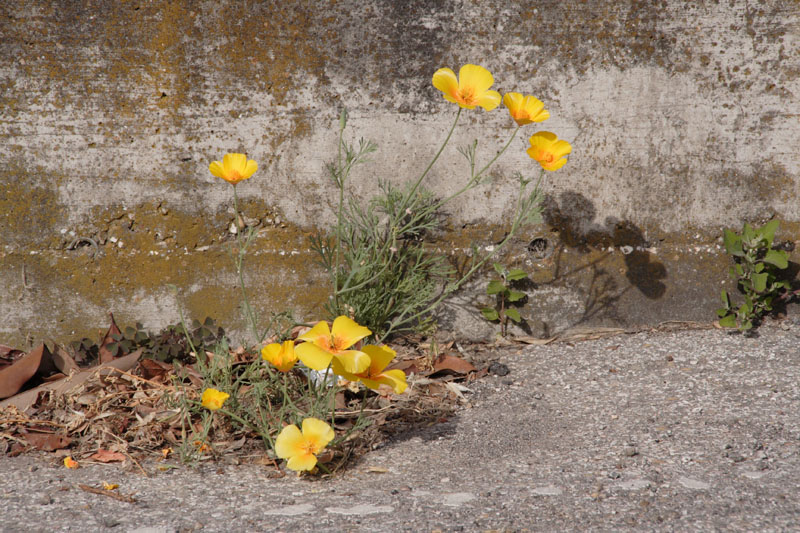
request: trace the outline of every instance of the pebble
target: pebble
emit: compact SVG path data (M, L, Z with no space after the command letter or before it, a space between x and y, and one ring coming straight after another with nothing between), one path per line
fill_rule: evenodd
M462 492L464 493L457 493L445 494L443 503L447 506L451 506L456 507L475 499L475 495L470 493Z
M678 481L682 485L687 488L691 489L700 490L705 490L710 488L709 484L704 482L685 477L681 477Z
M635 479L626 481L617 484L616 487L622 490L639 490L649 488L651 484L649 480L645 479Z
M562 494L563 492L561 488L551 485L539 487L534 488L532 492L537 495L546 496L557 496Z
M638 455L638 451L636 447L634 446L626 446L623 451L624 455L628 457L632 457Z
M495 375L500 376L507 376L510 372L508 366L502 363L496 362L492 362L488 368L488 372Z

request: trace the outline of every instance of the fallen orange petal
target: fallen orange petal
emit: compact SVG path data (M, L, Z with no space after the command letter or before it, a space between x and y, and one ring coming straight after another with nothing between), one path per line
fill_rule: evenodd
M72 458L71 456L67 456L66 458L65 456L63 463L66 468L73 469L79 468L79 463L73 459Z

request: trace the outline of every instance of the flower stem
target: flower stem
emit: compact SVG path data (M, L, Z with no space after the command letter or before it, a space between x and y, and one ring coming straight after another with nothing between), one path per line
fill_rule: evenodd
M434 157L406 195L405 196L397 213L402 213L408 205L408 203L415 193L423 180L431 169L442 153L449 141L459 120L462 109L460 107L454 121L443 143Z
M336 247L336 253L334 269L332 278L333 284L334 309L339 310L339 279L341 259L343 206L345 179L345 174L342 167L342 149L344 125L340 122L338 145L338 159L337 168L338 176L337 183L339 190L339 198L337 214Z
M240 220L238 204L238 197L235 184L233 187L235 224L237 229L236 238L237 240L238 254L235 260L236 269L242 295L244 312L249 325L257 343L260 343L262 339L259 335L253 310L249 302L245 285L243 274L243 262L250 240L250 236L242 243L242 232L245 230L243 222L240 226Z
M455 291L490 259L496 255L510 240L516 233L523 221L526 219L527 213L520 212L523 204L523 196L525 192L527 181L520 184L516 210L511 228L503 240L490 252L485 255L481 260L476 263L459 279L456 282L448 284L439 296L424 309L409 316L402 314L390 323L387 329L380 338L375 339L377 343L383 342L394 330L398 325L412 321L430 312L434 309L446 298ZM544 170L542 169L536 186L534 190L537 190L544 174Z

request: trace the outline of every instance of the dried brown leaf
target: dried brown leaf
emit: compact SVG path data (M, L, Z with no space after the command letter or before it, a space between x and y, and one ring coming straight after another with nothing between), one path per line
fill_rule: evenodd
M116 342L111 335L120 335L121 333L114 319L113 313L109 312L111 323L110 327L101 341L99 348L99 358L101 363L113 361L114 357L107 347L111 343Z
M49 351L45 345L41 344L19 359L12 364L0 370L0 399L8 398L16 394L25 384L30 379L41 369L43 374L48 374L51 372L45 372L48 368L55 369Z
M72 443L72 439L66 436L53 433L38 433L30 432L22 435L22 438L29 444L37 449L44 451L54 451L68 447Z
M96 452L87 458L88 459L104 463L115 462L122 462L126 460L126 456L124 454L104 449L100 449Z
M472 364L457 356L442 354L434 361L433 374L450 372L458 374L466 374L478 370Z

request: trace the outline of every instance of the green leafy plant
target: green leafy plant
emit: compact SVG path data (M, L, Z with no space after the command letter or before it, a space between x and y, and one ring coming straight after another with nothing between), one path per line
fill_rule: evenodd
M473 249L472 261L461 277L454 277L443 254L435 252L430 242L430 235L443 229L441 210L448 203L464 193L489 182L488 170L508 147L516 134L482 167L477 166L477 141L459 149L469 164L469 178L461 188L446 198L437 198L421 184L448 142L460 117L460 110L441 148L423 172L414 182L400 188L379 180L380 193L367 203L345 195L346 183L354 166L368 161L368 155L377 150L373 143L361 139L357 146L344 141L343 133L347 123L347 113L342 111L339 123L339 154L336 161L327 167L339 191L336 230L332 236L319 235L312 238L312 248L318 255L320 262L330 275L333 287L327 310L330 316L347 315L370 328L379 342L398 332L424 329L432 324L431 312L448 296L457 290L488 260L499 252L523 225L540 222L542 194L539 186L544 169L535 185L520 174L514 175L519 184L518 198L510 229L501 243L483 256Z
M493 279L488 282L486 293L490 296L495 296L496 300L495 307L482 307L481 312L488 321L499 321L501 325L501 334L506 337L509 320L519 324L522 320L517 308L511 305L522 305L527 295L513 287L520 285L527 277L527 273L520 269L509 269L498 263L494 263L493 267L501 279Z
M789 281L778 279L777 272L788 267L788 257L786 252L773 247L774 238L780 222L773 220L756 229L745 222L740 235L729 229L724 230L723 239L726 252L732 256L735 262L729 273L737 280L737 287L745 300L737 307L731 302L731 298L725 290L721 292L723 307L717 310L720 325L724 327L737 327L741 331L747 331L758 325L762 317L773 310L773 304L778 297L790 289Z
M118 333L111 334L111 341L104 347L115 357L121 357L142 348L142 357L169 363L175 361L190 364L194 362L193 353L201 353L214 350L221 341L226 339L225 332L222 327L217 326L212 318L208 317L201 323L195 319L185 333L183 325L179 323L167 326L157 333L148 332L139 321L133 326L127 326ZM99 356L99 344L91 339L86 338L70 343L70 347L78 360L85 361L96 361ZM192 346L201 352L195 352Z

